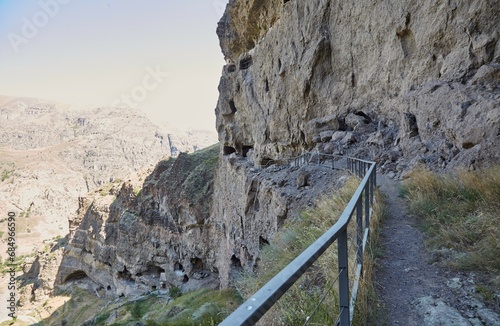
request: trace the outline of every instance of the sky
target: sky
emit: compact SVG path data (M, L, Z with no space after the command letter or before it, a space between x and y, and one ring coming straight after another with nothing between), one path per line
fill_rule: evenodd
M96 107L101 106L138 107L154 120L168 122L182 129L215 129L215 110L218 94L217 88L224 61L215 30L228 0L10 0L0 0L0 95L42 98L82 106Z

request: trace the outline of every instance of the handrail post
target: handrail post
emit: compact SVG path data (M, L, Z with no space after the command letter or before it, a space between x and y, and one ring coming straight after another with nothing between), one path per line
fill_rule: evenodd
M363 203L362 196L360 196L356 204L356 230L357 228L356 237L356 249L357 263L362 265L363 257L363 252L362 248L363 244ZM366 206L365 209L366 211Z
M372 174L370 180L370 206L373 206L374 200L374 193L376 185L376 181L375 174L376 173L375 168L372 172Z
M371 191L372 185L372 180L371 176L368 180L368 182L365 187L365 205L364 203L365 209L365 228L369 228L370 222L370 203L372 196L372 189Z
M348 266L348 256L347 233L347 227L340 234L338 240L338 258L339 280L339 308L340 314L339 318L341 326L350 326L349 295L349 289Z

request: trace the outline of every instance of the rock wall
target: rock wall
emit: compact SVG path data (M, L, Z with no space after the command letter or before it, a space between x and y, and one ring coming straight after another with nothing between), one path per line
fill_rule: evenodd
M353 131L362 142L378 133L383 135L396 132L398 149L407 161L417 154L434 165L442 157L441 165L467 159L466 164L498 161L500 46L499 7L497 1L364 1L352 3L323 0L301 1L243 1L231 0L217 30L222 49L227 61L219 86L220 96L216 111L219 139L226 147L228 153L234 150L240 154L247 148L253 148L256 163L297 154L316 147L315 137L323 130ZM366 115L375 126L367 130L348 123L349 114ZM410 133L404 126L406 116L412 116L415 132ZM395 147L394 141L378 140L379 145ZM317 121L330 116L330 123L323 125Z
M217 29L221 47L226 60L219 86L220 95L216 109L218 138L223 145L222 160L216 185L217 199L212 218L223 225L226 233L221 233L218 265L222 287L229 284L231 265L243 262L251 265L258 254L258 241L249 238L261 234L264 238L275 229L282 213L279 197L274 198L273 207L258 213L249 213L244 210L256 195L252 192L251 167L266 166L312 150L332 154L346 154L378 161L380 171L401 178L415 166L424 164L433 169L444 169L458 166L468 168L500 162L500 24L500 8L497 1L361 1L353 2L322 0L251 1L230 0ZM236 158L245 162L250 168L230 163Z

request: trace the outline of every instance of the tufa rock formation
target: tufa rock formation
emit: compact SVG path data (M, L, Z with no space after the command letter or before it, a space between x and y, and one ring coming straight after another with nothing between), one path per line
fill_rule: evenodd
M499 159L499 123L500 29L498 22L500 11L497 1L489 0L464 3L445 1L388 1L347 3L323 0L303 1L254 1L230 1L217 29L222 49L227 62L219 85L220 95L216 111L219 138L229 153L233 150L242 155L247 148L253 148L253 160L257 165L272 159L293 156L314 148L330 152L334 151L378 159L380 164L398 163L397 173L422 161L434 167L482 165ZM322 132L349 132L351 140L332 140L335 146L328 146L330 141ZM400 152L397 162L387 158L383 153L392 148ZM349 143L361 143L358 149L352 149Z
M215 189L216 197L226 201L215 201L212 218L224 221L228 229L239 228L237 215L245 222L253 217L243 210L245 200L241 198L243 181L251 174L246 164L234 163L235 155L250 166L265 166L309 151L356 156L377 161L381 172L400 177L421 163L433 169L457 167L471 168L500 162L500 27L498 23L500 9L496 0L469 2L431 1L366 1L349 3L329 0L292 1L230 0L217 29L221 47L226 60L219 86L220 95L216 109L218 138L224 146ZM223 234L216 265L220 273L222 287L230 283L228 266L236 259L246 262L257 254L255 236L246 229L235 237L229 232ZM269 211L272 215L258 216L258 221L272 225L280 216L279 212Z

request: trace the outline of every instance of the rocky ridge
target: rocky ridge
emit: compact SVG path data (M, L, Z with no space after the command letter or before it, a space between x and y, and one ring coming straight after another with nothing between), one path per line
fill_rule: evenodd
M162 158L178 156L180 152L190 152L217 142L214 133L205 131L181 131L165 125L156 125L139 112L134 110L107 108L98 108L91 110L80 110L46 100L30 98L17 98L0 96L0 216L7 216L8 211L17 212L16 239L19 244L16 254L20 256L27 255L40 257L35 265L43 293L51 293L62 253L53 249L69 232L68 219L78 208L78 198L97 189L97 195L105 197L108 192L126 179L143 178L152 171L155 163ZM0 251L7 252L6 234L4 231L0 243ZM25 290L28 299L35 293L28 286ZM6 225L6 219L0 219L0 226ZM0 298L7 295L4 290L0 290ZM29 265L34 262L34 258L28 258ZM2 276L0 283L6 281ZM1 289L8 288L2 284Z

